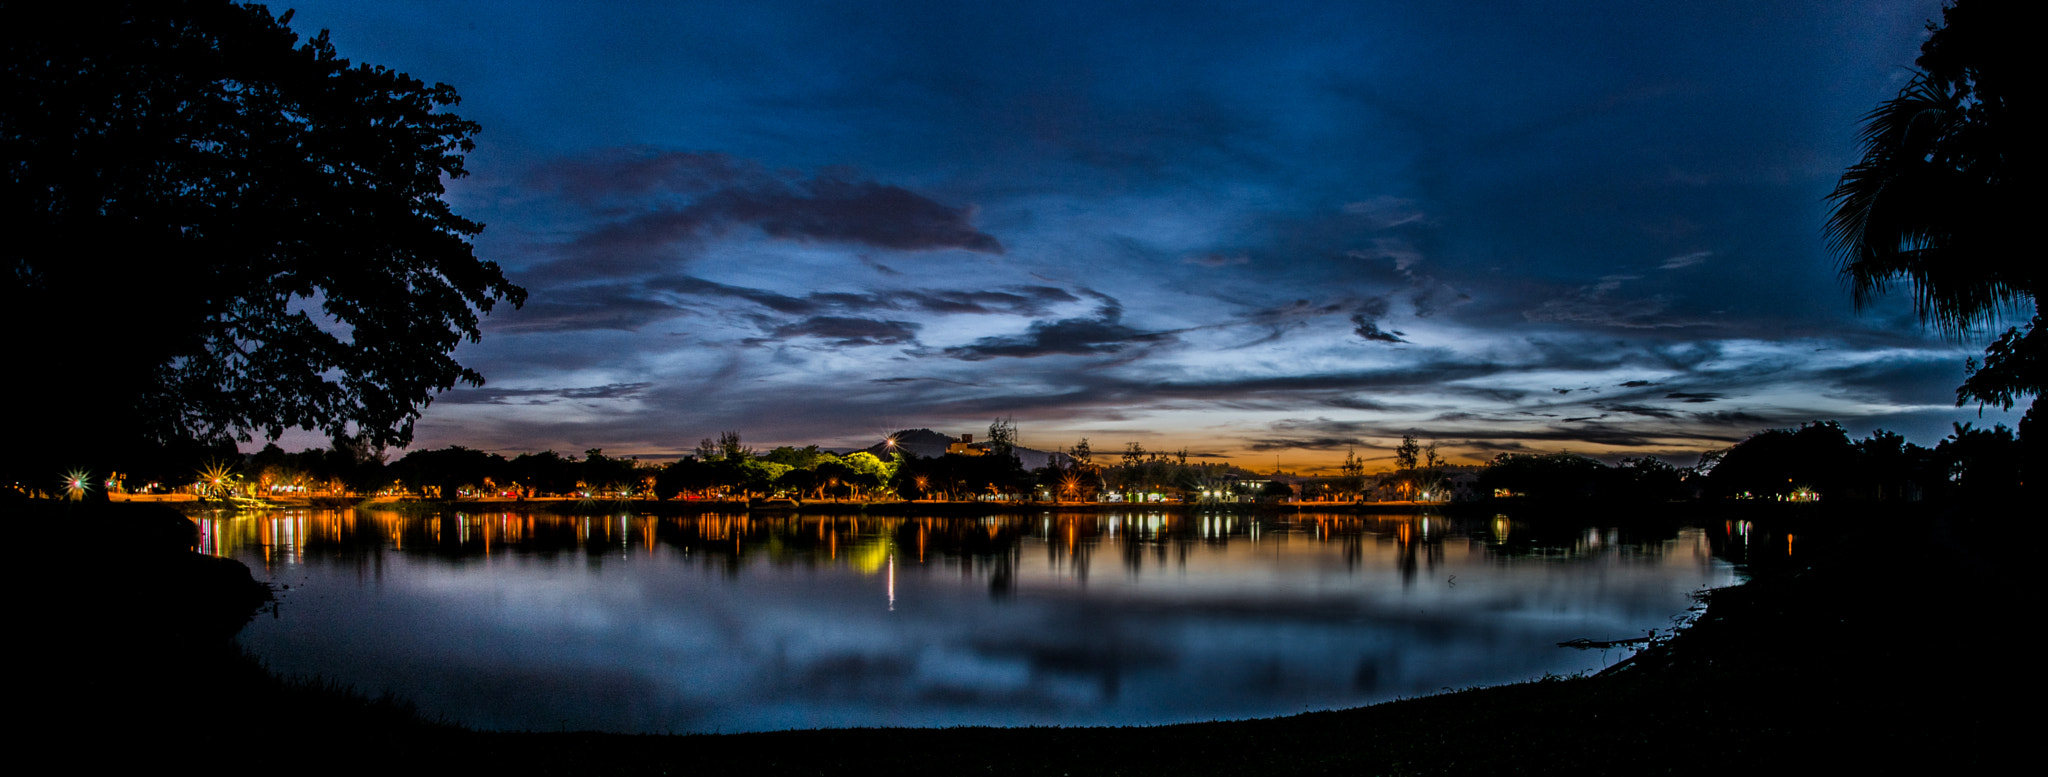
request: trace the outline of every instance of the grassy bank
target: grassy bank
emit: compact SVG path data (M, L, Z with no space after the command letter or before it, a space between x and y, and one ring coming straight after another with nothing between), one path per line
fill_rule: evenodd
M261 603L216 560L146 562L135 578L111 565L92 570L91 599L52 589L76 606L59 613L49 651L66 656L41 699L57 732L112 731L123 746L81 754L86 760L135 759L189 749L198 738L229 750L264 741L291 753L294 771L501 771L542 774L1573 774L1724 773L1741 769L1899 772L1919 768L1959 771L1991 767L2022 742L2019 717L1992 702L2032 694L2034 671L2021 654L2020 584L2031 564L2024 544L2010 542L2011 509L1985 508L1940 514L1851 511L1787 513L1808 536L1793 562L1759 570L1751 583L1715 592L1700 623L1602 676L1540 681L1286 718L1141 728L836 730L670 737L567 733L475 732L418 720L400 700L371 700L319 682L282 682L232 649L222 625ZM146 530L174 545L170 523L137 520L137 537ZM72 582L86 569L47 570ZM75 515L38 514L40 520L84 520ZM138 604L129 593L140 588L155 592Z

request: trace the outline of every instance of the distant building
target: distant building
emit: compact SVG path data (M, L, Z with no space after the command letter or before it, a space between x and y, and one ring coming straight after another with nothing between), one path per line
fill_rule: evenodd
M950 443L945 452L951 454L975 456L986 455L988 443L984 443L978 448L973 441L973 434L962 434L957 441Z

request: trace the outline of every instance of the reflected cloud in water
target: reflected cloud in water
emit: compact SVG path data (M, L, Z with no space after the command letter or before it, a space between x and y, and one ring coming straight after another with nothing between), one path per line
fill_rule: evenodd
M1363 704L1455 688L1599 669L1626 654L1556 649L1569 638L1627 638L1670 627L1697 589L1734 583L1733 567L1715 555L1729 528L1677 528L1641 533L1595 527L1540 533L1504 518L1261 516L1192 513L1042 514L963 519L724 515L571 517L528 513L434 514L317 510L201 521L207 550L241 559L286 589L278 613L250 625L241 641L278 671L335 678L369 692L396 691L429 713L485 728L670 732L765 730L822 726L1119 725L1265 716Z

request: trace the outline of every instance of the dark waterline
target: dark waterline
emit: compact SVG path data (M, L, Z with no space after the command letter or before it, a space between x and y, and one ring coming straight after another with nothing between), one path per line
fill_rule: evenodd
M1735 583L1735 569L1713 553L1739 526L1633 531L1596 527L1536 531L1503 518L1308 515L1280 517L1152 512L952 518L558 516L518 513L413 515L353 510L305 510L200 520L207 550L240 559L282 589L280 608L247 627L240 641L283 674L318 675L416 700L425 713L484 728L684 733L840 726L1127 725L1270 716L1604 668L1627 652L1557 649L1570 638L1621 639L1670 628L1698 589Z

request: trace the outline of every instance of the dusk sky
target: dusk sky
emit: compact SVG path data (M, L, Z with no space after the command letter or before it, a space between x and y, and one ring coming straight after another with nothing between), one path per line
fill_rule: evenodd
M1905 83L1936 1L1819 3L816 3L292 2L301 35L328 28L342 55L453 85L482 134L448 197L460 214L488 225L475 247L532 294L523 310L500 309L456 356L489 383L440 395L418 424L415 448L457 444L510 454L545 449L671 459L730 429L753 445L867 446L900 427L982 434L995 416L1014 416L1024 445L1051 450L1086 436L1099 453L1135 442L1264 471L1332 468L1351 449L1381 469L1404 433L1439 442L1461 464L1516 451L1664 457L1681 467L1762 429L1837 418L1857 437L1883 426L1931 446L1957 421L2014 423L2017 415L1952 406L1965 361L1987 342L1947 343L1917 324L1903 296L1856 312L1822 236L1827 194L1855 154L1859 118Z

